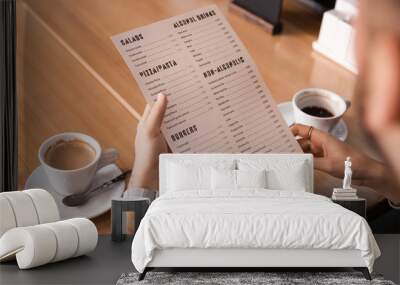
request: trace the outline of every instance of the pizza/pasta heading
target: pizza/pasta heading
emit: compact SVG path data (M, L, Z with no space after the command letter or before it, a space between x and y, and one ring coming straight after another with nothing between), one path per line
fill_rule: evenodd
M178 65L176 61L174 60L170 60L162 64L159 64L155 66L139 72L140 77L147 77L158 73L163 70L166 70Z

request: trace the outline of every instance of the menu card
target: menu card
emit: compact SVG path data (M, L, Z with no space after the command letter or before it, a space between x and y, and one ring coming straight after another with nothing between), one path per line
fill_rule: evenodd
M172 151L179 153L280 153L302 152L278 110L272 97L248 52L216 5L212 5L113 36L112 40L131 71L146 99L149 103L154 101L160 92L167 96L168 104L162 127L162 131Z

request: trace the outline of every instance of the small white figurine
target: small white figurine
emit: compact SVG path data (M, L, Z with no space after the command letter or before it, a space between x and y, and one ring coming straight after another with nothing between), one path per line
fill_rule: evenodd
M334 188L332 195L332 199L335 200L357 200L358 198L356 189L352 188L351 184L352 182L352 171L351 167L352 167L351 157L347 157L345 162L344 163L345 168L344 171L344 176L342 188Z
M344 161L345 168L344 172L343 189L352 189L351 185L352 175L352 171L351 167L352 165L351 158L349 157L347 157L345 163Z

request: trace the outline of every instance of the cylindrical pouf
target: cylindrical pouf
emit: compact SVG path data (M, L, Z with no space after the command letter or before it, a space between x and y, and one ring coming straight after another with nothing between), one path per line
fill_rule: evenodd
M42 189L31 189L23 191L23 192L29 195L33 202L39 219L39 224L54 222L60 220L60 216L58 208L56 203L54 199L51 194L47 191Z
M73 225L64 221L61 221L52 223L44 224L42 225L52 230L56 236L57 242L57 250L56 254L51 262L55 262L73 257L78 249L78 245L79 239L78 234Z
M74 226L78 234L79 241L78 242L78 248L74 256L74 257L85 254L95 249L98 239L98 234L97 229L93 222L85 218L72 218L74 219L65 220L64 222L68 223Z
M23 227L28 226L35 225L39 223L38 215L35 208L33 201L28 194L24 193L24 191L15 191L11 192L6 192L0 193L1 196L4 197L9 201L15 217L17 227Z
M37 226L22 227L18 227L10 230L5 233L0 240L0 257L1 259L8 255L12 255L16 253L17 262L20 269L27 269L48 263L52 261L57 251L57 241L54 232L50 229L41 225L35 225Z
M11 206L9 200L4 197L0 195L0 238L8 230L16 227L16 222L12 207Z
M37 225L28 227L19 227L8 230L0 239L0 261L12 259L15 255L20 269L27 269L45 264L83 255L95 249L98 239L98 235L96 227L89 219L82 218L73 219L46 224Z

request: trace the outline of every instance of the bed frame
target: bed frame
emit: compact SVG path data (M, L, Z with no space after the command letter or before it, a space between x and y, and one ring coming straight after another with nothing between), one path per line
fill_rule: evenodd
M234 269L234 271L252 271L256 268L262 271L266 269L270 270L274 268L279 269L283 268L287 271L298 268L304 269L308 268L312 269L316 268L321 269L353 268L354 270L361 271L367 280L372 279L359 250L331 250L309 249L239 249L235 248L219 249L195 249L171 248L173 249L156 250L152 260L145 269L139 276L139 280L143 280L147 272L157 268L165 268L206 269L212 271L214 269Z
M171 248L169 249L159 249L154 252L153 259L139 276L139 280L143 280L148 271L158 268L182 268L187 269L200 268L209 270L224 268L232 269L235 271L242 271L258 269L271 269L286 268L284 269L308 268L312 269L317 268L335 269L336 268L352 268L362 272L367 281L372 279L359 250L340 250L318 249L275 249L221 248L217 249L213 248L207 249L181 248ZM306 192L313 192L313 160L312 155L308 154L164 154L160 156L159 172L160 178L160 195L166 192L165 186L168 178L166 174L167 165L168 161L187 159L211 160L226 159L271 159L304 160L307 165L308 187Z

